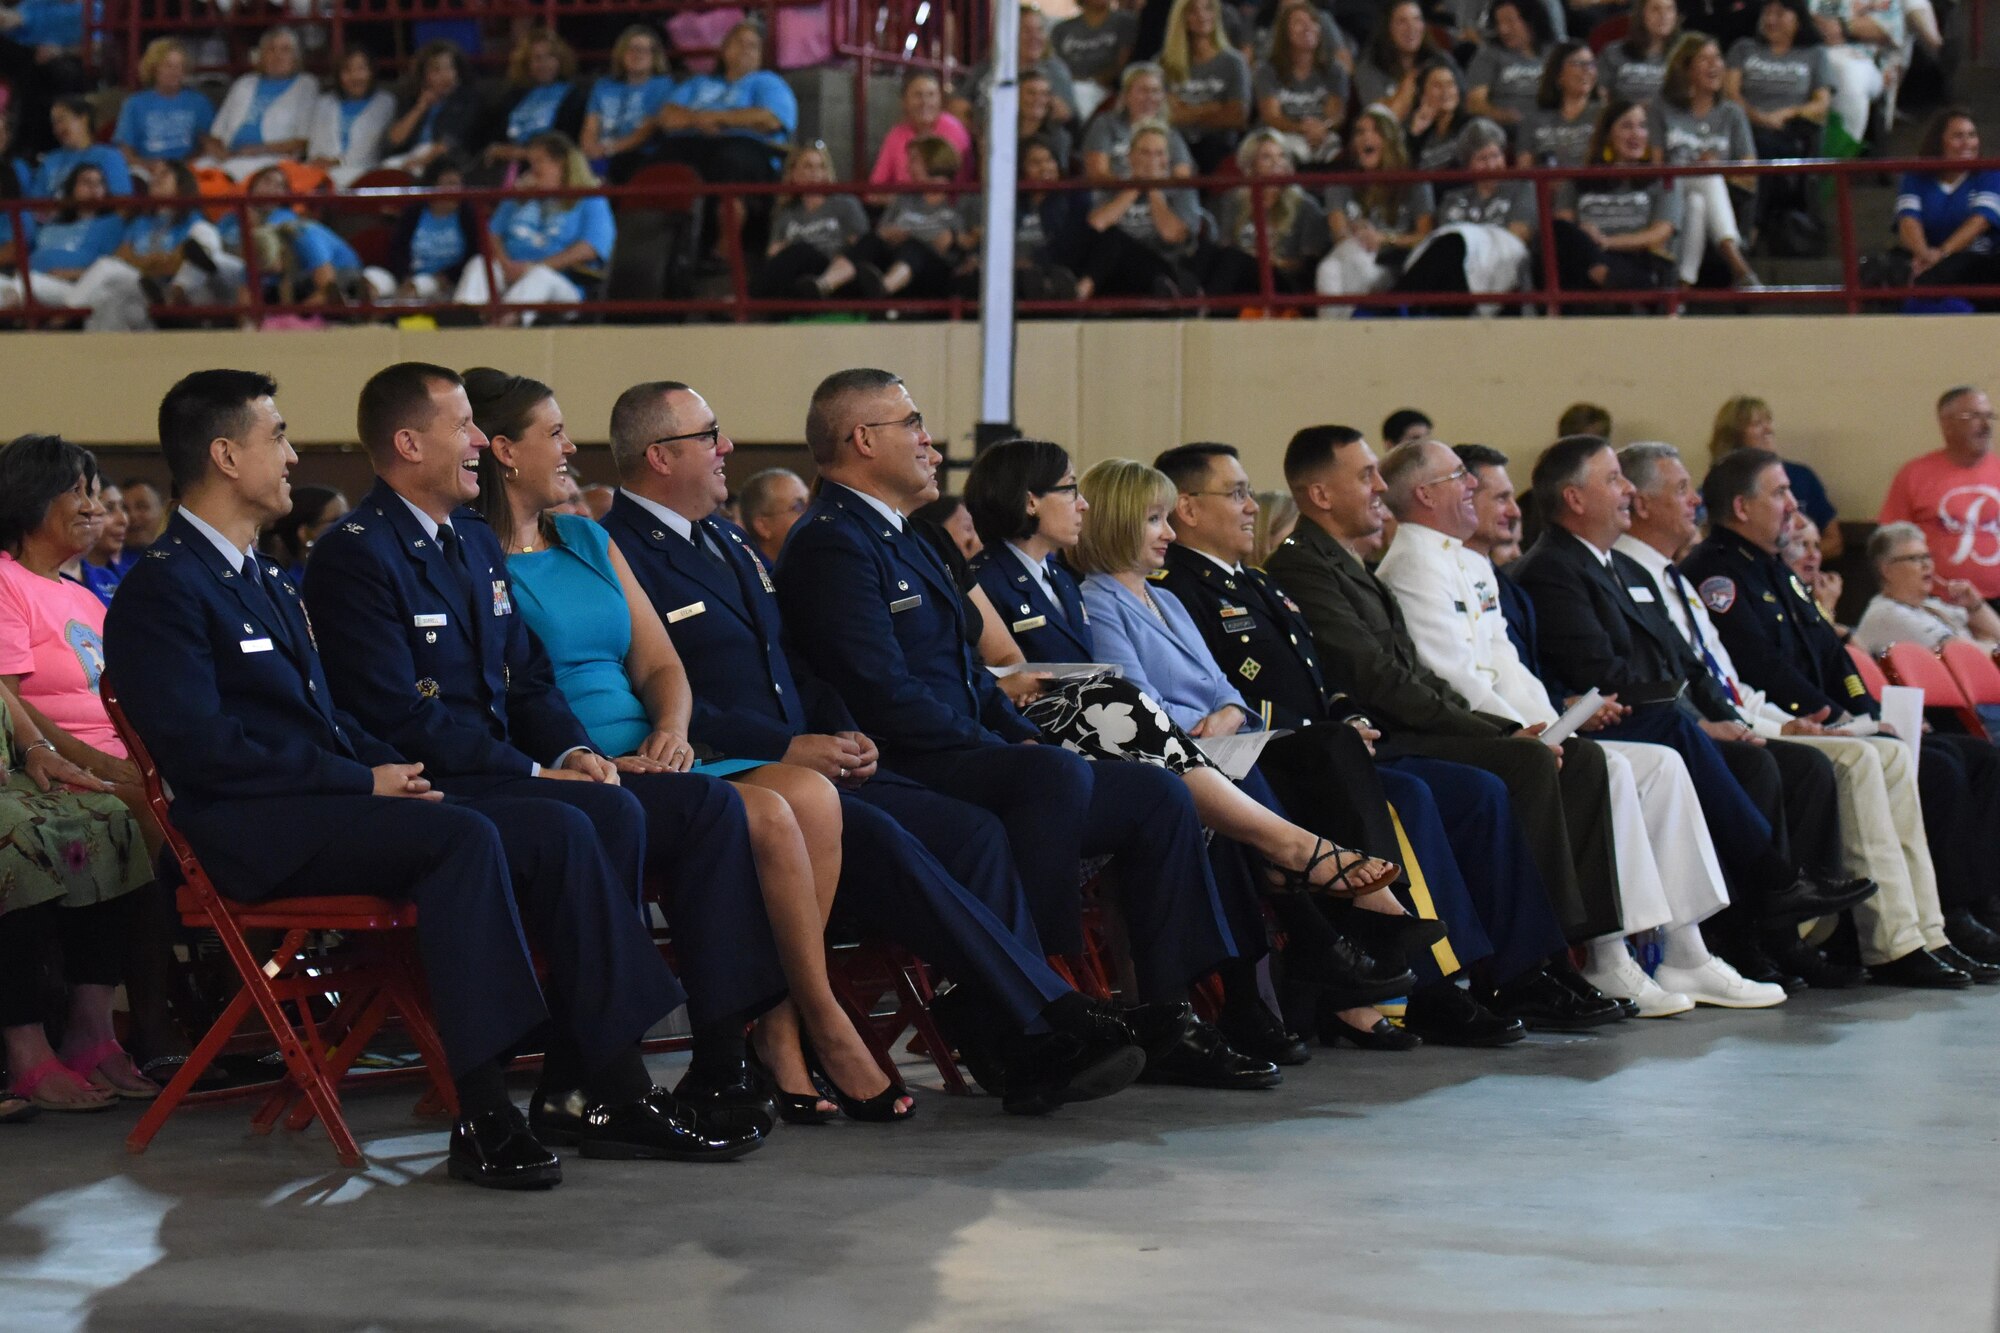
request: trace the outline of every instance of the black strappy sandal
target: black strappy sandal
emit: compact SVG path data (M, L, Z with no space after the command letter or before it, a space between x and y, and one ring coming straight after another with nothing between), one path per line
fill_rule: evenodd
M1316 838L1312 855L1303 869L1293 870L1273 865L1272 869L1280 875L1282 887L1320 896L1347 899L1373 890L1378 884L1356 885L1350 877L1363 865L1377 859L1364 852L1341 847L1324 838ZM1330 858L1336 865L1335 877L1323 883L1314 882L1312 876L1315 869Z
M911 1119L917 1110L914 1099L906 1109L898 1110L897 1103L910 1095L900 1078L891 1076L889 1087L877 1095L864 1099L855 1098L845 1092L823 1067L811 1042L802 1031L800 1035L801 1048L809 1069L848 1118L859 1121L879 1123L898 1123Z
M776 1076L752 1046L746 1053L747 1062L753 1076L771 1096L782 1122L794 1125L824 1125L837 1118L838 1110L821 1110L820 1102L832 1100L817 1091L817 1080L814 1093L801 1095L787 1091L780 1085Z

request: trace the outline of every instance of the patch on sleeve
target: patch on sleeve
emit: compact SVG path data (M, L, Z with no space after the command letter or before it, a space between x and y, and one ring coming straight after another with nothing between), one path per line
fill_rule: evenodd
M1843 682L1850 698L1860 698L1867 694L1866 688L1858 675L1850 674L1844 677Z
M1716 576L1703 581L1699 586L1699 593L1704 603L1714 614L1725 614L1732 608L1737 596L1737 588L1734 580L1725 576Z

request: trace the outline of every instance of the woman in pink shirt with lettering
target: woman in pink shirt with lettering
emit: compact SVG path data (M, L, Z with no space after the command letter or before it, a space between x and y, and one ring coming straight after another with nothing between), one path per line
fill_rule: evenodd
M971 137L964 123L945 110L942 89L936 74L918 70L905 79L902 92L903 117L887 134L870 175L871 185L895 185L911 183L907 165L908 147L918 139L934 136L946 139L958 153L961 165L953 180L966 183L975 179Z

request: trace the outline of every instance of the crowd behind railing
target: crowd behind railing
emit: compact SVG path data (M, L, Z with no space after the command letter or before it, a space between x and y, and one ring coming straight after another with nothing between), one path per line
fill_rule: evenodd
M1556 289L1607 304L1768 299L1753 260L1840 254L1841 290L1916 285L1925 308L1960 308L1959 288L1992 282L2000 189L1980 165L1978 125L1959 107L1936 112L1918 155L1945 165L1904 173L1893 218L1850 218L1853 172L1767 169L1768 162L1851 160L1882 140L1902 106L1943 98L1959 44L1928 0L1716 7L1641 0L1627 13L1518 0L1432 13L1410 0L1373 8L1185 0L1129 12L1097 0L1051 29L1032 7L1022 16L1018 289L1028 313L1069 303L1288 312L1304 306L1511 308ZM269 26L217 106L196 83L215 56L170 35L147 43L125 89L93 89L74 5L4 9L21 20L0 38L15 114L0 156L1 261L34 277L0 289L12 305L83 311L91 328L142 328L178 306L248 315L389 303L546 308L608 298L626 311L799 314L829 299L913 314L959 312L976 296L981 223L976 192L992 70L963 39L906 59L900 113L867 166L799 133L799 99L780 70L851 58L843 22L810 39L772 23L806 22L817 10L678 10L662 30L613 12L561 17L587 44L616 25L602 75L584 73L571 40L525 11L396 28L396 43L431 34L384 87L385 56L358 43L329 51L321 28ZM653 194L556 197L605 183ZM322 52L332 63L327 88L306 67ZM1589 169L1579 178L1500 174ZM503 81L478 76L505 53ZM126 221L105 200L138 200Z

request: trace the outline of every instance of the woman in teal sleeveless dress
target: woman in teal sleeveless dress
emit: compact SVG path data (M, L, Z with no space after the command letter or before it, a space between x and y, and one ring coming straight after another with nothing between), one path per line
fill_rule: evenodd
M561 691L596 747L630 772L686 770L693 761L686 735L692 698L685 672L660 619L604 530L588 518L547 512L566 497L567 459L573 452L551 389L536 381L481 367L463 376L478 427L492 442L480 459L480 506L506 549L515 606L549 654ZM794 1118L824 1119L837 1109L818 1097L799 1039L801 1026L851 1115L886 1120L905 1118L915 1106L905 1091L885 1077L832 994L826 972L824 932L840 871L842 820L837 791L823 776L800 766L774 763L709 770L737 784L748 814L764 898L791 990L791 1000L760 1020L753 1043Z

